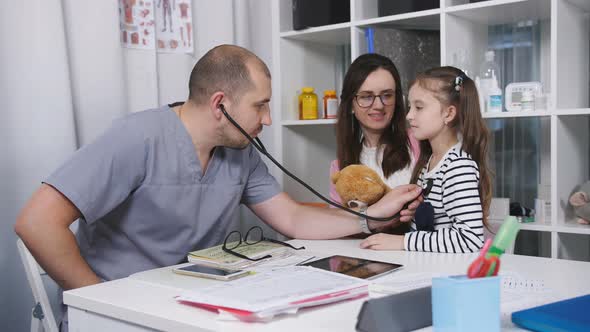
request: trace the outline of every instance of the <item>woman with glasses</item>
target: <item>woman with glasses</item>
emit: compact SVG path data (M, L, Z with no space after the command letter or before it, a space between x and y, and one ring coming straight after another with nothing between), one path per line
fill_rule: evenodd
M330 175L349 165L356 164L364 164L378 173L386 184L391 188L401 185L410 183L413 168L419 155L419 144L411 135L406 127L405 110L400 77L397 69L391 60L384 56L372 53L359 56L351 65L344 78L336 128L337 138L337 159L332 162L330 170ZM330 189L330 195L332 199L346 205L346 202L342 202L332 183Z

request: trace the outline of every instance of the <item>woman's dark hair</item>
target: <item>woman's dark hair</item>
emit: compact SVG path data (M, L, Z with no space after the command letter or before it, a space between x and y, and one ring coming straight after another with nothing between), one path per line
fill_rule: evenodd
M381 55L372 53L359 56L350 66L345 76L341 95L336 127L337 143L337 156L340 170L349 165L360 163L360 155L362 148L360 124L352 112L354 99L360 88L370 74L379 69L387 70L392 76L395 82L395 105L391 125L387 126L380 139L379 145L385 145L381 167L386 178L409 165L411 161L409 151L410 143L407 133L404 102L400 77L397 69L390 59Z

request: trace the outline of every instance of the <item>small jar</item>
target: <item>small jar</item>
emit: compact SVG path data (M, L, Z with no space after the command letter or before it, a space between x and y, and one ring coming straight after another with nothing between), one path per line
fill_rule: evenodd
M324 118L327 119L333 119L337 117L338 105L338 99L336 95L336 91L334 90L325 90L324 93L323 102Z
M524 111L533 111L535 108L535 100L534 96L533 91L529 90L525 90L522 92L521 105L521 110Z
M303 87L302 92L299 96L298 101L299 99L299 120L307 120L318 119L318 99L312 87Z

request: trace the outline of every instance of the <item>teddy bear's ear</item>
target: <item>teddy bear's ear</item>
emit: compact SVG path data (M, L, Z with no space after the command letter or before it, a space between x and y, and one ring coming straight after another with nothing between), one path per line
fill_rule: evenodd
M583 192L576 192L570 197L569 201L572 206L577 207L582 206L588 203L589 199L587 194Z
M332 173L331 179L332 183L336 184L336 182L337 182L341 172L339 171L338 171L333 174Z

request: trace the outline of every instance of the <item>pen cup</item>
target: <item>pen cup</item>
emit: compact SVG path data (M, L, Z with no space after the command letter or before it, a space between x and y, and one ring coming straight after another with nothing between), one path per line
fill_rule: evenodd
M434 331L452 331L456 332L469 331L500 331L500 276L469 279L466 275L433 278L432 285L432 303L433 325Z

